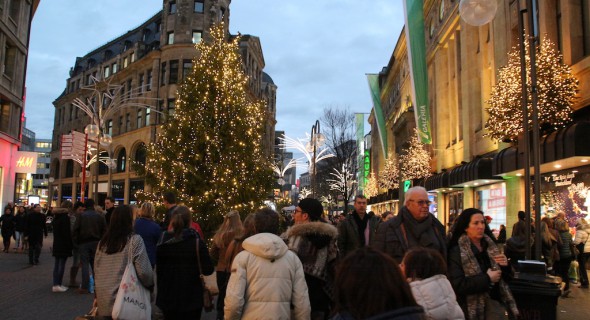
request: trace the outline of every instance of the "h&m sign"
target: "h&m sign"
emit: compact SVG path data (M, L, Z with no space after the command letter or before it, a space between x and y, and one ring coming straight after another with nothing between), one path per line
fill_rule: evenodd
M36 173L37 167L37 159L38 153L34 152L30 152L18 151L13 159L12 163L15 167L15 173Z

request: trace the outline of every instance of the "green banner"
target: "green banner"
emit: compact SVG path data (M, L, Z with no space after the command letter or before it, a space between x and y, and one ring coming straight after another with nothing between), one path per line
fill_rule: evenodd
M358 175L357 179L358 183L358 189L363 191L364 187L364 176L365 178L364 169L364 113L356 113L355 116L356 137L357 149L357 164L358 168L357 169Z
M404 0L405 14L405 28L408 52L413 103L418 134L420 139L423 144L432 144L430 125L430 119L428 101L428 80L426 60L425 29L423 8L424 0Z
M384 115L381 104L380 95L379 74L367 74L367 77L371 94L373 102L373 107L379 135L383 154L385 159L387 159L387 135Z

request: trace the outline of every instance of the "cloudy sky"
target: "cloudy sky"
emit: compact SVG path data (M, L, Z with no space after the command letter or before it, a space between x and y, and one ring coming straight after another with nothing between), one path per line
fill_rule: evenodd
M277 119L276 130L284 130L290 138L304 138L316 120L321 117L323 108L329 106L347 107L354 112L370 112L372 105L365 74L379 72L388 62L403 26L403 0L233 0L231 4L230 29L232 33L252 34L260 38L266 65L264 71L270 75L278 87L277 98ZM27 80L27 103L26 107L27 127L36 132L37 138L50 138L52 133L54 112L52 103L64 90L69 70L74 64L77 56L83 56L92 50L138 26L161 9L162 0L109 0L91 1L69 0L42 0L34 18L31 33Z

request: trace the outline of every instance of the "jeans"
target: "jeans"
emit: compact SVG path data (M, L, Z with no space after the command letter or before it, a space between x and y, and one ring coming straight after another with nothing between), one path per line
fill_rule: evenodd
M79 267L80 261L80 257L79 248L76 244L75 246L74 244L72 252L73 253L72 258L73 258L72 263L72 267Z
M230 273L221 271L216 272L217 279L217 283L219 291L216 308L217 310L217 319L224 319L224 300L226 295L226 291L230 275Z
M80 255L82 274L82 282L81 289L89 289L89 284L90 273L89 267L92 268L92 272L94 273L93 266L94 268L94 259L98 243L98 241L88 242L79 244L78 247Z
M22 231L15 231L15 236L14 234L15 240L15 249L19 249L23 233Z
M587 272L586 267L586 263L590 255L590 252L585 252L578 255L579 270L580 284L584 286L588 286L589 285L589 281Z
M55 286L62 285L62 282L65 269L66 262L68 258L66 257L55 257L55 260L53 272L53 285Z

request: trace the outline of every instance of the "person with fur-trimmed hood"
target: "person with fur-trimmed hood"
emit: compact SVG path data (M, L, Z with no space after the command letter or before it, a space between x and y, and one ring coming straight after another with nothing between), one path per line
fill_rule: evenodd
M293 215L294 224L283 236L290 250L297 254L302 263L311 303L311 319L325 320L330 314L330 307L332 299L332 282L333 269L338 253L337 245L338 233L336 227L321 220L323 206L317 199L307 198L300 201Z

